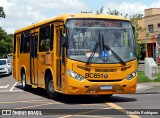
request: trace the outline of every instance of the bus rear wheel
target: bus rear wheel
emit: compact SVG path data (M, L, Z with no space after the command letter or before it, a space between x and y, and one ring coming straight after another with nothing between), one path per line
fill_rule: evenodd
M48 75L46 78L46 93L48 98L51 99L56 99L58 95L58 93L54 91L54 87L53 80L51 75Z

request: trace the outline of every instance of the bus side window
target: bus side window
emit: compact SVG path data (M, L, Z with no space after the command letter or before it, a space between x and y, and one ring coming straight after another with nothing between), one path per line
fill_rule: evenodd
M13 49L14 47L13 51L13 55L14 54L16 53L16 35L14 35L14 44Z
M24 37L22 32L20 40L20 53L24 52L23 51L23 46L24 48L23 44L24 46L23 41L24 43Z
M29 53L30 49L30 32L25 32L21 34L21 40L20 49L20 53Z
M49 51L50 47L50 25L46 25L48 26L44 26L40 28L40 38L39 42L40 40L39 45L39 51L41 52L45 52Z
M51 28L51 33L49 34L51 34L50 38L51 36L50 43L50 49L52 52L53 48L54 43L53 45L54 41L54 25L52 23Z

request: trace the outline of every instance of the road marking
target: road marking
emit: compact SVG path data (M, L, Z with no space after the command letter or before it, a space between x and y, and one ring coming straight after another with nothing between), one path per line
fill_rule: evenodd
M22 90L12 90L14 91L6 90L0 90L0 93L13 92L25 92Z
M47 100L30 100L26 101L19 101L7 102L0 102L0 104L9 104L14 103L12 104L16 103L29 102L38 102L36 101L41 102L39 101L45 102Z
M78 116L79 115L80 116L82 114L91 113L96 111L100 111L105 109L109 109L113 107L108 107L106 108L93 110L88 109L91 111L82 112L72 115L68 115L60 117L58 118L67 118L73 116ZM98 118L102 118L104 117L100 117Z
M105 117L107 116L102 117L97 115L74 115L74 116L87 117L100 118L107 118ZM113 117L106 117L108 118L112 118Z
M52 104L61 104L59 103L47 103L47 104L35 105L24 107L14 108L17 109L23 109L36 107L40 106L44 106Z
M123 108L115 104L110 102L111 103L104 103L106 104L110 106L111 106L119 111L125 113L123 114L127 115L132 118L141 118L137 115L130 115L126 114L127 112L128 111Z
M96 106L94 105L99 106L107 106L104 104L79 104L82 105L87 106L85 105L90 106Z
M11 91L13 91L14 88L18 82L15 82L15 83L10 90Z
M73 116L74 115L65 115L67 116L58 117L61 118L65 118Z
M0 86L0 90L2 88L8 88L9 84L5 86Z

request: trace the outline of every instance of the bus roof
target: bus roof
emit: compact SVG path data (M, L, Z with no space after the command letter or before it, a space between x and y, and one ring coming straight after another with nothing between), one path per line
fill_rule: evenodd
M44 25L51 22L58 21L64 21L64 23L67 19L82 18L87 18L102 19L111 19L124 20L128 20L128 19L121 16L108 15L102 14L99 15L95 14L88 14L82 13L80 14L65 14L54 17L40 22L36 23L33 24L28 26L15 31L15 35L16 33L20 33L20 32L32 29L36 27L38 27L42 25Z

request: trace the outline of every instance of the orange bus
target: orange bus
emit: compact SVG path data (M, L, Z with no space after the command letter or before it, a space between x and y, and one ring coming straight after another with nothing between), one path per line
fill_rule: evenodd
M122 17L118 16L107 15L85 14L65 14L37 23L33 24L27 27L15 31L14 36L13 63L13 77L18 81L22 83L23 90L31 86L35 88L39 87L45 89L47 94L49 98L57 97L58 93L61 93L71 95L105 95L110 96L116 94L135 93L136 89L137 81L137 75L136 71L137 67L136 52L136 48L134 34L134 29L130 21Z

